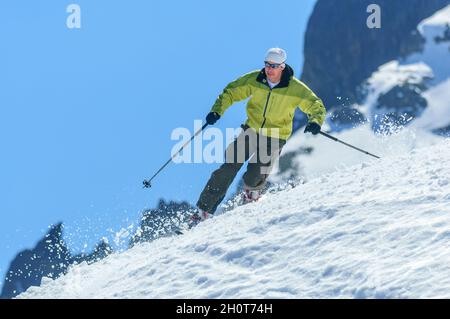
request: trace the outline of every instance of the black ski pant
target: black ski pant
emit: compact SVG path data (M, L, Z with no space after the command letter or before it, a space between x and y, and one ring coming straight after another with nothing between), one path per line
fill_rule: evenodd
M212 174L201 194L197 203L197 207L203 210L213 214L225 196L236 175L246 161L249 161L246 172L243 175L244 189L253 190L260 190L265 187L266 182L274 163L280 155L282 147L285 145L286 141L282 139L268 137L257 133L246 125L242 125L243 130L239 135L227 148L225 152L225 162L216 170Z

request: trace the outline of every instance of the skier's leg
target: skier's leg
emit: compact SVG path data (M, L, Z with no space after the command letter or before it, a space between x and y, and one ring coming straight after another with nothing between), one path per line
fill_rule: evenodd
M201 208L201 209L210 213L214 213L215 210L220 202L224 197L228 189L237 173L242 166L242 163L224 163L216 170L212 174L204 189L201 194L199 199L197 203L197 207Z
M252 157L243 176L244 186L244 191L261 191L264 187L275 162L277 160L286 141L281 139L273 138L269 138L263 135L258 135L258 142L256 156Z
M220 166L217 170L213 172L208 182L203 190L197 203L197 207L210 213L214 213L220 203L224 198L230 185L233 181L236 175L244 163L256 149L250 145L256 138L251 136L257 134L244 125L243 130L239 135L227 148L225 152L225 163Z

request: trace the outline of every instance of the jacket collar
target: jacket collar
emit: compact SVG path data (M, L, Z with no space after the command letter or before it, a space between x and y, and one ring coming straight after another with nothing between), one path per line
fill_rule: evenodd
M287 63L286 66L284 70L283 71L280 81L280 83L276 86L273 88L279 88L288 87L291 78L294 74L293 70ZM262 68L258 75L256 80L259 82L264 84L268 86L267 77L266 78L265 68Z

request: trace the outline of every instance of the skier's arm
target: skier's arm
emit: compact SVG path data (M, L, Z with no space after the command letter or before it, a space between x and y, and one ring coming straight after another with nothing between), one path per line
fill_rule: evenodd
M325 119L326 115L326 109L322 101L312 90L302 83L302 89L300 93L301 101L299 106L302 111L307 114L308 120L310 122L318 123L321 127Z
M251 87L248 83L249 78L253 75L254 72L247 74L228 84L223 91L218 97L215 102L210 112L215 112L222 116L227 109L234 103L243 100L247 98L251 95Z

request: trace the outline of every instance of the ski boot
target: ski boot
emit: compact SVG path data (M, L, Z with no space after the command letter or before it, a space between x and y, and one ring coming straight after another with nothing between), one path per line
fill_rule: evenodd
M256 202L261 196L261 191L259 190L250 190L246 189L243 194L243 203L245 204L253 202Z
M194 227L200 223L201 222L207 219L212 217L212 214L209 214L208 212L201 210L203 209L198 208L196 212L190 217L190 219L188 223L188 228L190 229Z

